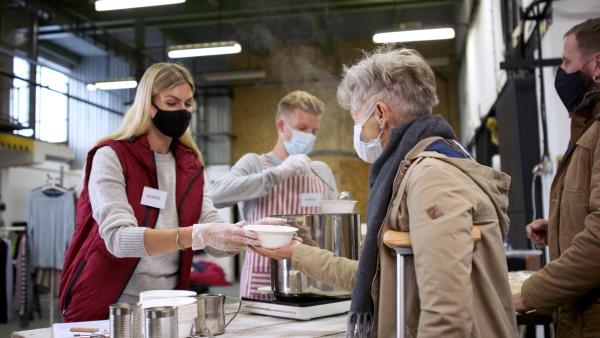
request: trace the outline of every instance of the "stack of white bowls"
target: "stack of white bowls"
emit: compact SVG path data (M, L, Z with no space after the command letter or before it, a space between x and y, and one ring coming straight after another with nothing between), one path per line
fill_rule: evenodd
M170 298L187 297L191 297L197 294L195 291L179 290L153 290L149 291L145 291L140 293L140 302L150 300L161 298Z
M140 303L143 313L145 308L164 306L172 306L177 308L178 312L178 326L179 338L184 338L189 336L191 332L193 321L198 315L197 310L196 299L191 297L197 294L193 291L175 290L154 290L140 293ZM145 323L143 323L143 331L145 336Z

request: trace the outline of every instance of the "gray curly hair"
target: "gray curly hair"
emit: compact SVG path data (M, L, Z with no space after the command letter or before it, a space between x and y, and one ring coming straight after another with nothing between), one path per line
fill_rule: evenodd
M413 118L424 115L431 115L432 109L439 102L436 93L435 75L426 61L416 50L408 48L398 48L391 43L378 48L370 53L365 52L364 57L351 67L343 66L343 78L337 89L337 100L344 109L356 110L367 104L373 104L378 101L386 103L394 114L404 113L406 117Z

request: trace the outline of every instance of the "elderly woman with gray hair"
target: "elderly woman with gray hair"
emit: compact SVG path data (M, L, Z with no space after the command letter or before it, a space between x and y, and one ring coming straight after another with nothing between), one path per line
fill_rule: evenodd
M360 159L373 163L369 178L370 192L367 209L367 233L359 262L335 256L331 252L304 245L296 241L282 248L271 250L260 247L250 247L257 253L277 259L292 259L293 268L311 277L352 292L352 303L348 318L348 336L353 337L390 337L396 334L396 261L394 251L383 244L382 235L389 230L409 232L415 256L406 265L407 290L405 333L409 337L517 337L516 317L509 286L503 240L508 232L509 220L507 215L509 176L477 163L463 146L456 142L454 133L446 121L438 115L432 116L432 107L438 104L434 73L418 52L412 49L384 46L367 55L354 66L344 68L343 79L338 88L338 102L349 110L354 121L354 146ZM476 244L471 236L474 225L481 231L481 241Z

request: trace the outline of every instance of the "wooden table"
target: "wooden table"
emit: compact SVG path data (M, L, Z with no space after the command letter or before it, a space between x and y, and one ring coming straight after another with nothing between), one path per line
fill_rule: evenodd
M225 334L219 335L220 338L237 337L345 337L346 333L346 320L347 314L342 314L305 321L254 314L242 310L226 329ZM50 338L52 333L52 328L44 328L35 330L21 331L12 333L11 338ZM226 321L229 320L237 308L237 304L226 304Z

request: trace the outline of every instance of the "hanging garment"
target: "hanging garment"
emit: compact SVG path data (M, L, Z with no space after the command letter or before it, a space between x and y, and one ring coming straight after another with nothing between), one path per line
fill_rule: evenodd
M0 323L7 323L9 319L9 298L12 302L12 260L10 254L10 245L4 239L0 239Z
M33 300L32 273L31 275L32 269L29 264L29 259L28 255L29 247L27 236L23 234L21 237L18 247L18 252L16 262L15 285L15 289L13 301L13 308L16 314L18 314L20 320L19 327L24 328L28 327L30 318L32 318L33 308L32 304Z
M52 189L48 190L36 189L30 192L28 202L28 221L27 232L29 240L30 254L30 261L32 266L36 268L52 268L62 270L66 251L72 237L75 226L75 210L73 193L70 191L65 191L58 194Z
M50 293L50 290L53 289L54 295L56 297L58 297L59 286L62 270L52 269L37 269L35 276L35 287L42 291L46 293Z
M320 206L308 207L301 205L302 193L318 193L322 195L321 199L325 199L326 193L326 189L323 183L317 178L313 178L305 176L291 176L272 188L268 194L259 199L256 207L251 216L247 221L251 224L259 219L273 215L304 214L315 214L320 212ZM270 258L265 257L247 251L243 266L240 284L240 296L266 300L270 295L261 293L258 288L271 286L271 279ZM265 155L261 156L265 169L269 168Z

